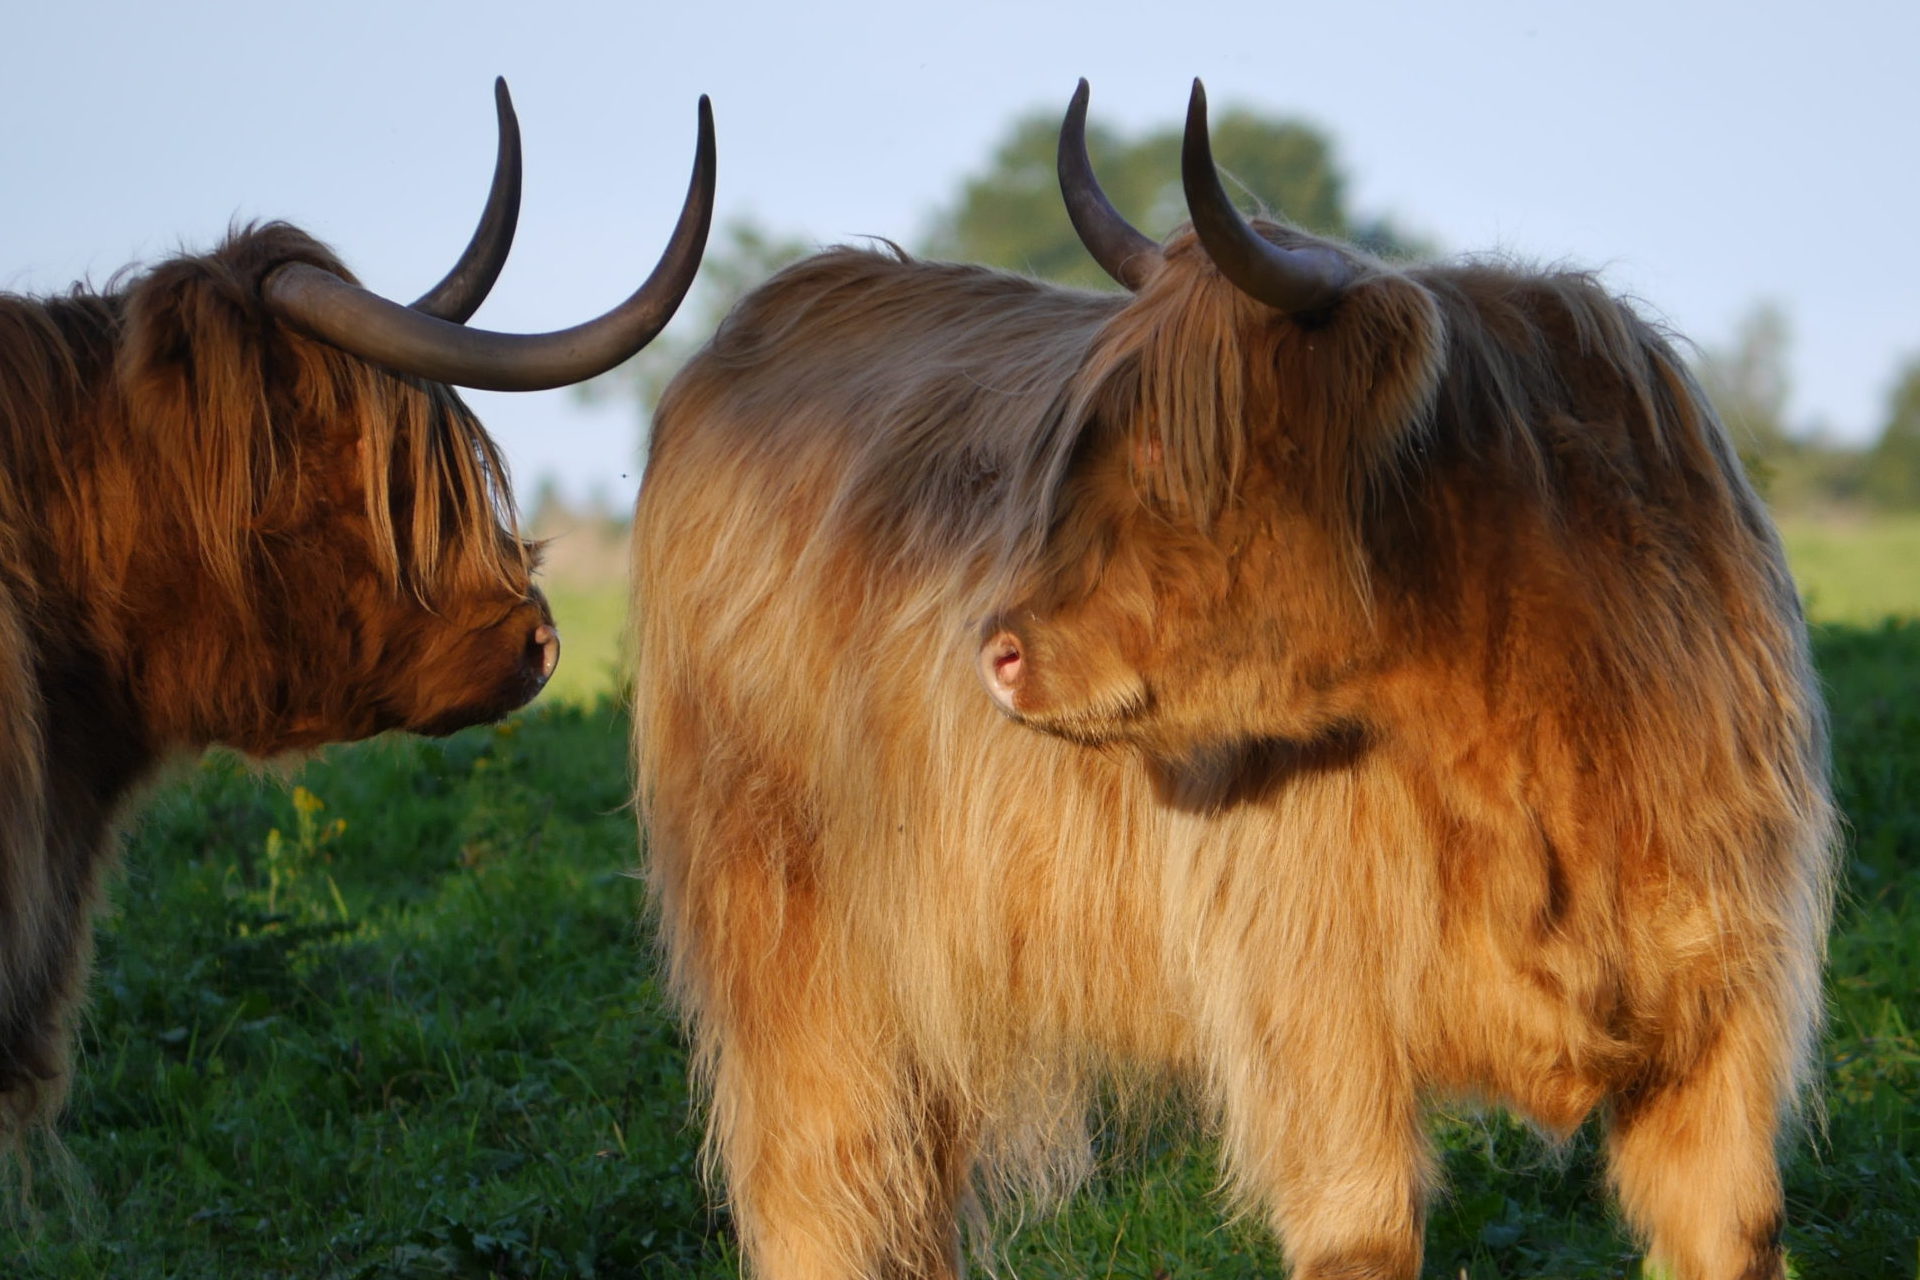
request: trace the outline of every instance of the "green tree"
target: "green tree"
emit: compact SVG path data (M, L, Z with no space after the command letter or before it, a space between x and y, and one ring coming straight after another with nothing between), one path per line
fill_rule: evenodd
M1114 287L1076 238L1062 204L1055 171L1059 115L1038 112L1015 121L984 171L968 179L954 204L939 212L921 248L930 256L996 265L1077 286ZM1346 208L1345 181L1328 138L1313 126L1234 109L1215 118L1212 135L1215 158L1245 212L1273 212L1310 231L1350 240L1388 256L1409 256L1421 247L1382 218L1359 219ZM1169 124L1134 138L1125 138L1095 120L1088 121L1088 148L1103 189L1123 216L1150 235L1162 235L1187 218L1180 180L1181 127Z
M1890 397L1887 419L1879 440L1868 455L1863 486L1868 497L1879 505L1900 509L1920 509L1920 356L1915 356L1906 363Z
M1702 350L1696 362L1696 375L1727 427L1752 480L1776 510L1812 513L1858 502L1865 482L1865 455L1789 418L1791 327L1779 305L1762 301L1742 319L1729 346Z
M1762 471L1780 466L1793 445L1785 417L1791 386L1787 367L1792 331L1783 309L1769 300L1755 305L1739 323L1732 343L1724 347L1703 349L1695 367L1698 378L1749 464L1760 462Z

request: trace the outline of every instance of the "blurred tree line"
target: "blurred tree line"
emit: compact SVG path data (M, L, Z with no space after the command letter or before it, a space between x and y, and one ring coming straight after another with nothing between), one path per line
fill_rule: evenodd
M1845 509L1920 510L1920 355L1908 358L1896 379L1875 443L1863 447L1835 440L1820 429L1792 422L1788 410L1790 383L1787 371L1791 334L1787 317L1775 303L1761 302L1744 317L1727 345L1700 349L1694 362L1697 377L1729 428L1753 479L1777 510L1799 514L1823 514Z
M985 170L965 182L954 204L938 212L921 249L929 256L994 265L1077 286L1102 289L1117 288L1091 258L1072 229L1060 195L1056 167L1060 118L1050 111L1018 118ZM1349 207L1344 176L1329 138L1313 124L1268 118L1233 108L1212 121L1213 154L1244 213L1276 214L1309 231L1349 241L1384 257L1420 257L1428 248L1384 217L1359 215ZM1088 150L1103 190L1126 220L1151 235L1161 236L1188 219L1180 178L1181 125L1170 124L1129 139L1094 120L1087 127Z
M1920 510L1920 353L1906 361L1890 398L1876 444L1850 446L1788 419L1790 324L1778 305L1761 302L1746 316L1728 344L1698 350L1694 370L1731 431L1757 484L1777 509L1799 513L1848 509ZM1060 115L1048 109L1015 119L990 159L931 220L926 233L910 248L924 256L988 264L1086 288L1115 288L1077 240L1060 199L1054 165ZM1430 257L1436 249L1383 216L1354 210L1331 138L1311 123L1232 109L1213 121L1214 156L1244 212L1275 212L1311 231L1341 238L1388 258ZM649 412L671 376L713 331L739 297L782 266L817 247L745 219L718 229L683 317L635 361L585 389L584 395L635 394ZM1149 234L1163 235L1187 218L1179 179L1180 125L1171 124L1128 137L1094 120L1088 124L1089 151L1103 187L1123 216Z

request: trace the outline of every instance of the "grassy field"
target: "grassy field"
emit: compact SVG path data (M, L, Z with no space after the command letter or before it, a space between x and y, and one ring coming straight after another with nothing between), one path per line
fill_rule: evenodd
M212 757L155 794L133 831L101 939L62 1150L41 1145L0 1237L0 1275L14 1278L719 1276L734 1274L724 1214L712 1211L696 1176L697 1123L688 1115L681 1043L660 1005L641 919L621 711L590 696L611 670L618 592L604 588L553 592L578 683L512 723L435 742L388 740L328 752L281 780ZM1920 1278L1920 624L1822 628L1817 651L1834 710L1838 785L1854 839L1832 957L1825 1127L1792 1150L1789 1246L1799 1278ZM1006 1273L1026 1277L1275 1276L1279 1261L1256 1225L1221 1225L1205 1139L1168 1122L1115 1141L1092 1185L1060 1215L1036 1215L1005 1240ZM1630 1247L1607 1216L1589 1133L1556 1154L1504 1120L1455 1116L1437 1126L1450 1183L1428 1227L1430 1276L1624 1276L1637 1274ZM1920 555L1884 552L1911 575Z
M544 697L586 704L618 688L622 628L627 604L623 582L580 583L563 581L546 587L549 603L563 642L562 660Z
M1920 512L1871 518L1783 520L1782 529L1788 552L1811 617L1828 622L1871 624L1889 615L1920 618Z

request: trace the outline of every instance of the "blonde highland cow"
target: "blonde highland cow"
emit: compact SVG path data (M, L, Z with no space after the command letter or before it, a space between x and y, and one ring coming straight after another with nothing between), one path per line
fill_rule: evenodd
M717 1158L751 1273L772 1280L959 1274L959 1223L998 1174L1071 1170L1090 1098L1103 1081L1148 1071L1184 1079L1216 1123L1233 1192L1270 1219L1298 1278L1415 1277L1434 1166L1421 1121L1430 1099L1488 1099L1559 1135L1603 1110L1611 1185L1654 1261L1682 1280L1780 1277L1782 1198L1775 1148L1816 1044L1832 840L1822 722L1796 599L1773 531L1711 410L1662 336L1586 277L1481 265L1399 268L1233 211L1214 172L1197 85L1182 164L1193 224L1159 245L1117 220L1085 163L1083 85L1062 133L1062 181L1081 236L1130 296L1078 293L982 269L840 249L791 267L744 301L673 386L659 412L635 536L638 795L674 987L690 1019Z

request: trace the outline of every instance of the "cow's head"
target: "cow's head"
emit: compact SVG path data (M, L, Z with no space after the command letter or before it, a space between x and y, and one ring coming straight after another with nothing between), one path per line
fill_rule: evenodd
M979 673L997 706L1025 724L1084 742L1125 741L1174 758L1259 739L1312 739L1362 718L1366 686L1395 660L1361 547L1360 512L1420 445L1421 424L1437 378L1442 326L1433 297L1406 276L1286 227L1247 224L1228 201L1211 159L1203 94L1196 83L1183 154L1183 177L1193 223L1162 246L1123 223L1094 183L1084 149L1084 81L1061 133L1061 181L1076 228L1101 264L1136 297L1101 330L1071 396L1077 433L1052 485L1047 528L1002 605L982 626Z
M703 98L694 177L669 246L649 280L612 312L569 330L523 337L467 327L505 259L518 209L518 135L502 86L500 161L488 210L465 255L442 283L410 307L364 292L325 247L282 223L239 230L214 254L172 260L133 282L118 300L121 335L108 377L120 437L102 450L65 540L91 585L75 595L94 616L79 621L109 672L118 673L156 743L191 747L220 742L259 754L398 728L437 734L499 717L534 697L554 670L560 642L545 600L531 581L538 550L520 537L499 451L450 384L513 391L559 386L601 373L639 350L664 325L694 278L708 228L714 181L713 125Z

